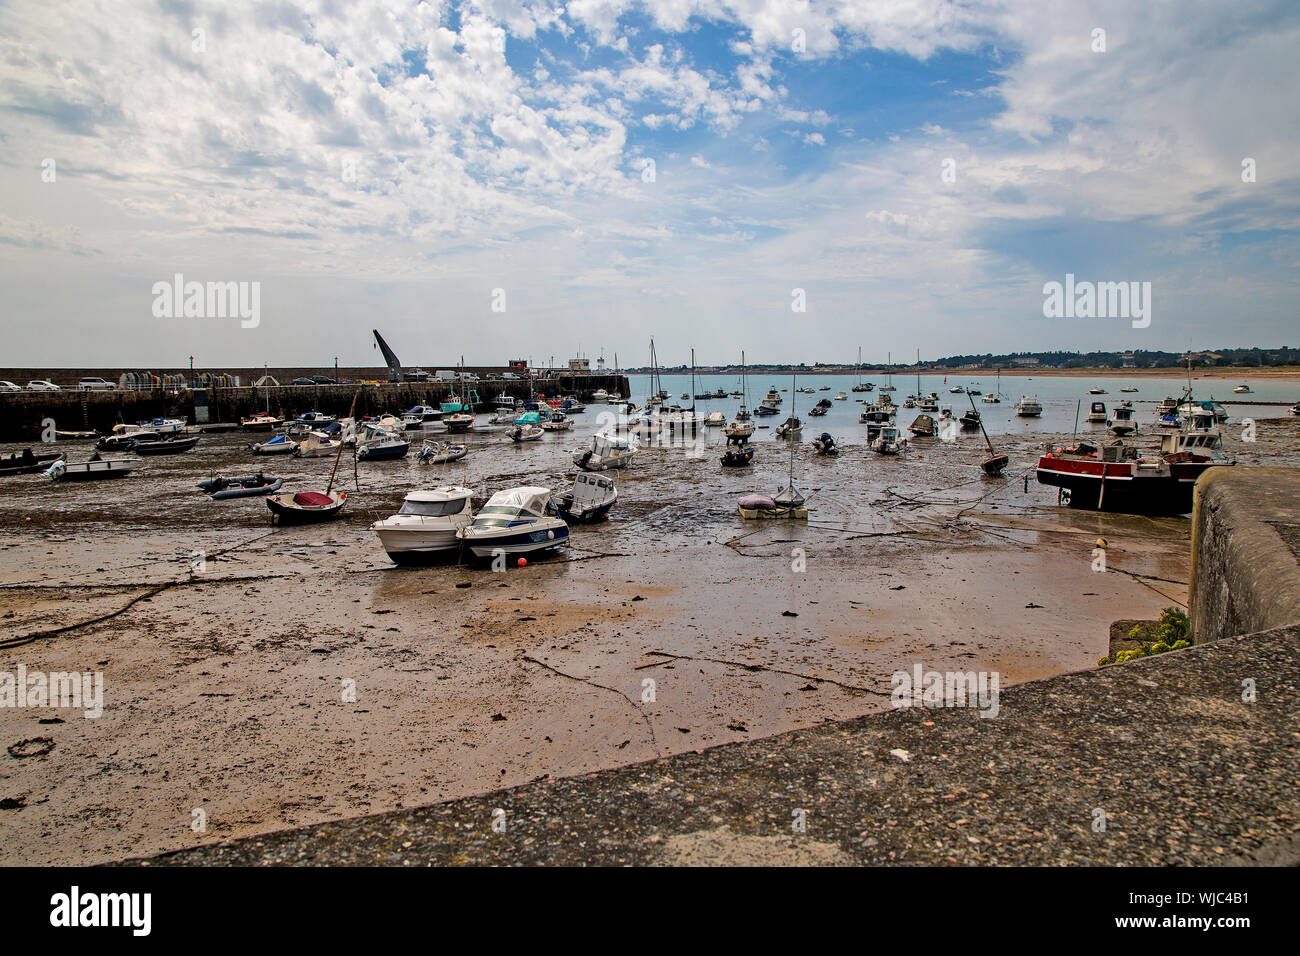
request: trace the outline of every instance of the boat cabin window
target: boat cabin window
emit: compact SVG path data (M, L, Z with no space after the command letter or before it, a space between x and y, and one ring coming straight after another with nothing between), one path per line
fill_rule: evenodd
M431 517L449 516L464 512L468 499L464 498L458 498L445 501L404 501L399 510L398 514Z

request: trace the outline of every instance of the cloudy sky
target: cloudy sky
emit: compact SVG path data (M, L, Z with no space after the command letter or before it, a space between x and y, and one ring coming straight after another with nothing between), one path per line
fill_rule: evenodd
M1300 343L1297 221L1300 208L1300 4L1282 2L944 2L933 0L539 0L248 2L11 0L0 4L0 365L207 365L378 363L369 329L379 327L406 363L443 367L461 353L470 364L617 353L621 365L644 363L652 334L665 361L729 362L744 348L753 361L870 359L1048 348L1180 348ZM1078 280L1152 282L1152 322L1043 317L1044 282ZM179 273L188 281L260 282L260 323L253 329L227 317L156 317L153 285ZM799 288L807 311L791 310Z

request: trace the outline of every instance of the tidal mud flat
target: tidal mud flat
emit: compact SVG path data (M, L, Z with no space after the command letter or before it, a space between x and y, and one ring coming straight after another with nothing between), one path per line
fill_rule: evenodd
M833 461L799 457L795 475L814 512L808 523L742 522L734 511L740 493L777 488L789 463L782 447L763 441L754 468L729 474L711 453L696 459L674 449L648 449L618 481L621 500L608 524L576 528L567 552L497 574L480 564L394 569L368 528L413 489L457 482L476 489L476 506L492 491L518 484L566 485L574 435L519 447L484 436L463 464L429 467L410 460L361 466L344 519L311 528L271 528L261 499L212 503L193 486L214 472L244 474L263 466L296 488L322 487L332 461L253 462L244 450L247 435L208 435L193 454L154 461L133 477L76 488L28 475L0 483L0 670L103 672L104 715L90 720L71 710L0 708L0 817L8 834L0 861L88 864L425 803L772 734L888 708L891 674L920 663L928 670L999 671L1003 685L1089 668L1106 652L1111 621L1155 617L1163 607L1187 600L1188 520L1098 514L1056 507L1055 491L1021 481L1048 435L1010 438L1008 478L984 479L978 440L933 444L894 460L851 444ZM1296 464L1297 420L1260 421L1256 443L1244 444L1227 428L1224 445L1242 463ZM1107 538L1106 573L1094 571L1096 538ZM35 756L17 744L41 737Z

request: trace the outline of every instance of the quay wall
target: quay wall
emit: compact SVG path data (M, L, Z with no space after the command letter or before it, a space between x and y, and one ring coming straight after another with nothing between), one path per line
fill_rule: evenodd
M0 442L39 442L45 420L52 419L59 431L95 430L103 433L119 422L135 422L162 416L186 418L191 424L236 423L243 417L267 410L282 417L314 410L337 416L347 415L355 397L357 415L399 413L417 404L440 402L456 387L451 383L433 382L428 383L213 387L208 389L79 391L0 393ZM586 402L597 389L624 395L631 393L627 378L620 374L560 375L531 383L539 394L574 394ZM514 398L527 399L530 395L530 382L495 380L470 384L487 408L502 391ZM206 416L201 412L206 399ZM200 409L196 416L196 398Z
M1192 567L1189 612L1193 634L1200 641L1300 624L1300 470L1291 468L1234 466L1207 470L1197 482L1192 523Z

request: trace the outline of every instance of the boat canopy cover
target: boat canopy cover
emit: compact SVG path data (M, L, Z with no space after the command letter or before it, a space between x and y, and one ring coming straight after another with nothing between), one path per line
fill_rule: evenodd
M541 419L539 413L535 411L531 411L520 415L514 421L515 424L526 425L536 425L540 423Z
M467 488L455 486L446 486L435 489L416 491L407 494L404 500L414 502L439 502L472 497L472 491Z
M757 494L752 494L741 498L738 503L740 507L750 510L769 510L775 508L775 502L771 497Z
M501 507L522 509L540 515L545 515L551 495L551 489L534 486L524 486L497 492L492 496L485 507Z
M334 499L330 496L325 494L314 492L300 492L294 494L293 499L294 503L302 506L315 507L319 507L334 504Z

